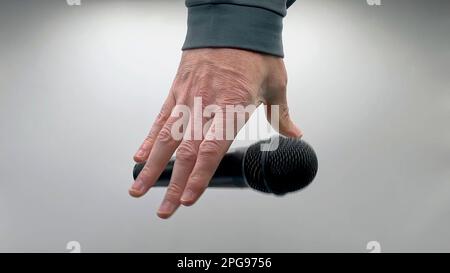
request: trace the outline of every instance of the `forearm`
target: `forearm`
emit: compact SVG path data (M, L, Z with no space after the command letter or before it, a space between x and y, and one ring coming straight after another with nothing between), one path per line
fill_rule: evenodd
M186 5L188 8L188 30L183 50L189 49L211 47L225 47L245 49L277 56L284 57L282 38L283 18L286 15L287 9L295 0L186 0Z

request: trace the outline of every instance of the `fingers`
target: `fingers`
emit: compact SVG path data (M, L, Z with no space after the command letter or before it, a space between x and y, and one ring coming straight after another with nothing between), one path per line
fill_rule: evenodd
M191 139L186 139L180 144L176 153L176 158L170 182L163 200L157 213L158 216L164 219L169 218L176 210L180 205L180 199L187 183L187 181L194 167L197 158L197 154L202 141L202 139L197 140L193 138L194 134L194 128L192 125L193 118L191 115L191 119L188 125L190 129L190 135ZM205 124L204 130L208 130L209 128L206 118L202 118L202 124Z
M288 137L297 138L301 138L304 134L292 120L289 113L289 109L287 104L285 92L283 94L277 97L267 101L266 110L266 117L269 122L275 130L284 135Z
M224 118L216 115L205 136L199 147L195 164L190 174L185 188L180 200L182 205L189 206L194 204L205 190L214 174L221 160L231 145L232 141L224 138L224 130L223 126L226 121Z
M135 162L140 163L146 161L149 155L157 136L171 114L171 112L175 105L175 99L171 91L163 105L147 136L136 153L135 152L134 158Z
M157 215L162 218L165 219L169 218L176 210L180 205L180 199L185 187L190 174L195 164L197 156L197 152L200 145L201 141L188 140L182 142L177 150L175 163L169 185L166 192L165 196L158 210Z
M205 140L201 144L199 148L195 165L189 177L187 184L180 201L183 205L188 206L193 205L203 193L207 187L219 164L232 142L228 140Z
M228 150L232 143L234 138L245 123L253 112L254 108L251 108L247 116L245 111L236 113L244 118L245 122L240 124L233 116L229 121L229 117L221 113L224 107L215 108L215 114L212 122L208 123L209 127L205 136L198 149L196 160L195 164L190 174L185 188L180 200L181 204L188 206L193 205L200 197L207 187L223 157ZM231 122L236 130L233 130L231 139L227 126Z
M182 140L175 139L172 134L172 127L175 122L179 122L180 117L170 116L156 138L147 161L145 165L129 191L130 195L135 197L139 197L145 194L155 183L163 171L168 162L181 141ZM184 115L182 118L185 119Z

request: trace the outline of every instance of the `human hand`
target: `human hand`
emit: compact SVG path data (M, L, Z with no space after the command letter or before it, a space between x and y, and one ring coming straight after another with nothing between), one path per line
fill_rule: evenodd
M279 105L279 112L276 129L286 136L298 138L303 134L290 119L286 98L287 75L283 60L277 57L238 49L216 48L204 48L184 51L176 76L168 96L148 135L134 156L134 160L138 163L148 161L129 191L130 195L136 197L143 196L156 182L173 154L177 150L175 163L169 186L163 201L157 213L160 218L169 218L181 204L189 206L195 203L207 187L221 160L229 148L234 138L243 125L233 121L232 132L224 132L227 128L219 128L218 124L225 125L230 119L215 112L210 116L196 116L194 109L195 98L201 98L201 111L207 109L209 105L215 105L217 110L225 111L228 105L241 105L245 107L251 105L256 107L262 103L268 106L266 114L270 123L271 110L273 105ZM192 115L182 117L172 114L178 106L184 106L191 110ZM180 119L182 125L184 138L174 137L174 128L180 125ZM218 132L223 133L232 137L217 138ZM202 126L198 128L196 118L200 119Z

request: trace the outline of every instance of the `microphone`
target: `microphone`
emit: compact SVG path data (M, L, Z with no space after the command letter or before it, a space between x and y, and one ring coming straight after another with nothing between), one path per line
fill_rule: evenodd
M251 188L257 191L278 195L282 195L302 189L311 183L315 177L318 169L318 162L317 157L312 147L306 142L302 140L283 137L281 136L276 136L267 140L263 140L253 144L248 147L240 148L227 153L223 158L209 184L209 187L222 188ZM154 186L159 187L166 187L169 183L175 161L175 158L170 161ZM146 163L140 163L135 165L133 172L134 179L136 179ZM261 144L267 145L277 149L261 149ZM276 143L279 147L275 147Z

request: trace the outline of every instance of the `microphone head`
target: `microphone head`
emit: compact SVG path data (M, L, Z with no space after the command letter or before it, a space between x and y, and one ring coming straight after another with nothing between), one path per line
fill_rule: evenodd
M315 177L318 169L318 162L317 157L312 147L306 142L302 140L277 136L267 140L258 142L250 146L246 152L244 160L244 172L248 185L252 188L261 192L272 193L276 195L281 195L302 189L311 183ZM261 149L261 144L270 145L271 149L265 151Z

